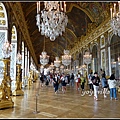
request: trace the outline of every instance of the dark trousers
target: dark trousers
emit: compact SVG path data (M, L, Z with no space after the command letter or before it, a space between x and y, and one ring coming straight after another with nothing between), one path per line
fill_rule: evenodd
M54 85L55 91L55 93L58 89L58 85Z
M82 90L84 90L84 83L82 83L81 86Z
M93 85L91 82L89 85L89 89L92 90L94 90Z

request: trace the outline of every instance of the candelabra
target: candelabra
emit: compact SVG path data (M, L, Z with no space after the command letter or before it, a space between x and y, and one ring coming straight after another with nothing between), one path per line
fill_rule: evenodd
M55 73L59 73L59 67L56 67L55 72Z
M45 35L44 37L44 43L42 55L40 55L40 62L44 67L47 63L48 65L49 60L49 56L48 56L46 51L45 53Z
M61 73L65 72L64 71L64 65L61 65L60 68Z
M49 67L49 69L50 71L54 69L54 65L52 61L51 64Z
M33 72L34 71L30 70L28 80L28 86L29 90L31 85L32 85L33 76Z
M71 55L69 55L69 50L64 50L64 55L62 57L62 64L64 64L66 66L70 65L71 61Z
M24 95L24 92L22 90L22 80L20 80L21 70L22 56L19 52L17 55L17 62L16 60L17 66L16 64L17 68L17 72L16 83L16 88L14 92L13 91L12 95Z
M8 83L11 82L10 79L7 78L11 78L7 75L8 70L7 72L8 68L7 70L8 64L9 62L10 64L11 49L11 43L10 45L8 41L6 41L3 45L2 51L3 59L2 61L4 62L4 69L3 78L2 82L0 86L2 91L2 94L0 102L0 110L2 108L6 108L13 107L14 103L11 98L10 93L11 95L11 84L9 87Z
M58 1L50 2L52 1L46 1L44 2L44 6L45 8L41 11L41 15L40 12L40 2L41 1L37 2L37 12L36 21L37 19L36 25L38 26L39 32L41 29L41 35L45 35L46 37L50 37L50 40L53 41L55 40L57 36L62 35L62 32L65 32L65 27L66 27L68 22L68 18L66 14L65 16L66 9L66 5L65 1L64 4L61 0L60 2Z
M91 63L92 56L89 52L85 52L85 56L84 54L83 57L84 63L89 64Z
M47 63L48 65L49 59L49 57L45 51L43 51L41 56L40 54L40 62L44 67Z
M92 60L92 56L89 52L85 52L85 55L83 55L83 60L86 65L87 63L87 71L86 75L88 75L88 64L90 64ZM87 80L86 84L88 82ZM87 76L87 78L88 78L88 77Z
M118 1L119 10L117 13L116 10L116 3L114 3L114 10L113 12L111 7L110 9L111 15L110 25L111 23L111 28L113 29L113 33L116 35L120 36L120 5L120 1Z

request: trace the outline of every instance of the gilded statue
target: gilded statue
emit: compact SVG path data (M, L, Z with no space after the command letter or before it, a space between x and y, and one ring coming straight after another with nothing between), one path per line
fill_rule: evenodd
M2 91L2 95L1 100L6 100L11 99L10 94L10 87L8 87L6 81L4 80L2 80L1 87Z

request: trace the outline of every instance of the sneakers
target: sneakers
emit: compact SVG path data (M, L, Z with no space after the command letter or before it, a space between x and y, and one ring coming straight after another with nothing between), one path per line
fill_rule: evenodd
M119 100L117 99L119 98L115 98L115 101ZM110 100L113 100L113 98L110 98Z
M98 101L98 98L96 98L96 101Z
M116 97L115 100L118 100Z
M107 98L106 94L105 96L104 94L104 98Z
M112 100L112 97L109 99Z
M98 101L98 97L97 99L94 95L94 100Z

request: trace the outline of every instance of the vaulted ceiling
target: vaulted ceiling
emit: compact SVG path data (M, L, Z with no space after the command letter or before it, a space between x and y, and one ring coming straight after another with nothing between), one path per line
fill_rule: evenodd
M106 14L109 14L110 3L106 1L107 2L81 2L77 1L75 2L66 2L67 10L66 14L68 17L68 22L65 33L64 32L62 36L57 37L55 41L51 41L49 38L45 38L45 50L50 57L50 63L54 61L56 56L62 57L60 56L64 54L63 53L64 49L72 49L77 41L81 36L86 34L87 30L89 24L95 23L96 26L99 26L106 18ZM30 38L33 46L36 57L38 61L38 64L40 64L39 60L39 56L43 50L44 42L44 36L38 31L38 27L36 25L36 14L37 16L36 8L37 10L36 2L21 2L21 4L26 22L29 33ZM41 10L43 9L44 5L43 1L42 3L41 1Z

